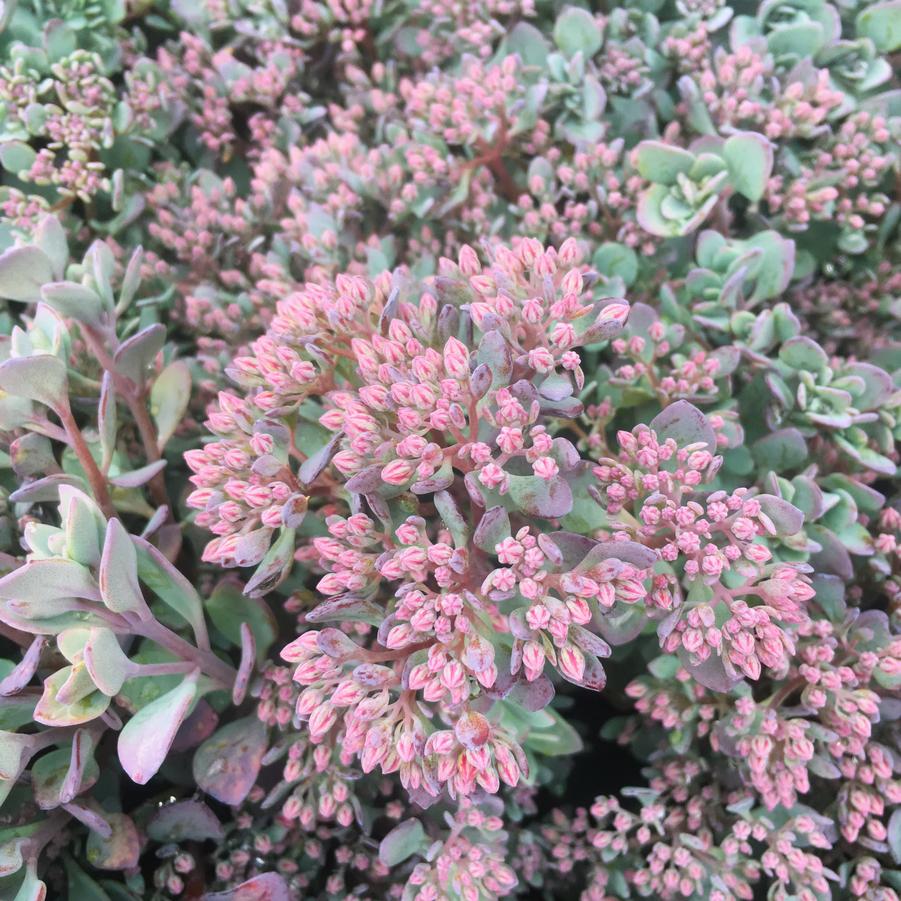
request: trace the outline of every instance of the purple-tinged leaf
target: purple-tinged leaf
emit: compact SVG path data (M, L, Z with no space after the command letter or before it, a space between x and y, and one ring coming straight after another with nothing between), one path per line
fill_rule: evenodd
M143 386L148 370L163 347L166 339L166 330L163 325L156 323L146 327L122 343L115 355L115 363L117 371L130 380L136 386Z
M494 555L496 545L512 535L509 515L504 507L496 506L487 510L480 519L473 536L473 543L479 548L487 553Z
M55 473L21 486L9 495L9 500L14 503L29 503L56 502L59 497L59 490L61 486L72 486L84 491L86 484L80 477L63 473Z
M99 588L88 568L79 563L61 558L34 560L15 570L0 579L0 598L21 601L39 602L67 598L81 598L97 601L101 600Z
M77 729L73 738L71 749L68 769L59 789L59 801L63 804L69 803L80 793L88 789L96 780L99 776L99 768L94 761L93 752L95 745L94 737L89 729Z
M208 646L206 627L201 600L196 589L191 583L158 549L143 538L131 536L131 540L135 547L138 578L165 603L183 617L192 627L199 646Z
M570 625L569 634L574 644L587 653L599 658L607 658L611 656L612 650L609 644L601 638L583 627L575 625Z
M259 597L274 589L288 574L293 566L295 549L294 540L294 528L284 527L280 531L278 537L244 588L244 593L251 597Z
M654 565L659 558L656 550L630 540L609 540L597 544L589 551L578 566L578 570L583 571L592 569L603 561L612 559L621 561L641 569L646 569Z
M138 581L138 568L137 553L131 538L119 519L114 517L108 521L98 574L100 592L104 605L113 612L143 614L147 609Z
M176 752L181 752L194 749L211 735L219 724L219 717L216 712L202 697L196 704L193 710L182 724L173 742L171 751Z
M43 695L34 709L34 720L42 725L63 727L77 725L96 719L106 710L110 702L110 698L98 691L94 691L83 665L78 668L71 666L64 667L45 679ZM59 699L58 695L65 690L72 697L68 702Z
M11 248L0 254L0 298L28 303L40 300L41 287L54 279L53 266L49 257L39 247L32 245Z
M360 647L341 631L333 628L327 628L320 632L317 639L317 645L322 653L336 660L352 658L360 653Z
M267 527L263 527L240 535L236 544L234 554L235 564L240 567L255 566L263 560L271 544L273 529Z
M207 893L202 896L201 901L296 901L296 896L289 888L283 876L272 872L267 872L254 877L231 890L213 893Z
M44 637L35 637L31 643L22 659L15 667L0 683L0 696L5 696L15 695L28 685L36 673L46 641Z
M423 495L438 492L443 492L454 484L454 474L449 466L441 469L433 476L429 478L416 481L410 487L411 492L418 495Z
M146 827L148 836L155 841L163 843L177 843L192 841L220 840L224 834L221 824L215 814L205 803L195 800L184 800L164 805L153 814Z
M541 675L533 681L519 681L515 683L509 693L509 697L529 711L534 712L542 710L550 704L555 695L554 685L546 676Z
M166 465L166 460L161 459L145 465L138 469L116 475L109 478L110 483L116 487L125 488L137 488L147 484L150 480L164 469Z
M336 432L325 445L301 464L298 473L299 481L305 485L311 485L328 465L334 455L343 436L343 432Z
M254 714L245 718L232 722L220 729L197 749L193 763L193 775L199 787L218 801L233 806L241 804L255 784L268 744L268 729Z
M470 376L470 391L474 398L480 399L487 393L491 386L492 380L492 372L489 366L485 363L480 363L473 371Z
M508 495L521 511L529 515L558 519L567 515L573 508L573 497L571 489L565 480L558 475L548 480L533 476L523 476L509 475Z
M99 776L99 768L93 758L89 756L76 774L75 793L71 792L71 785L66 785L71 768L73 752L72 747L62 747L49 752L38 758L31 767L32 785L35 802L40 809L49 810L71 802L79 789L86 790L96 783ZM65 784L67 797L63 797L63 788Z
M704 661L698 664L691 664L688 652L680 647L678 654L685 668L698 683L711 691L722 693L730 691L742 679L732 667L728 667L721 657L713 653Z
M241 647L241 653L240 662L232 691L232 703L237 707L243 702L254 667L256 650L253 633L248 623L242 623L240 627Z
M68 409L68 379L66 364L57 357L50 354L36 354L36 355L12 358L0 364L0 389L13 396L26 398L43 404L57 411Z
M93 866L103 870L120 871L133 869L138 865L141 851L141 841L136 826L130 817L122 813L105 813L111 829L111 836L105 838L92 831L88 836L85 852L86 859Z
M373 465L363 469L350 478L345 484L345 488L352 493L367 494L375 492L382 486L381 471L382 467L377 465Z
M567 570L575 569L590 551L599 544L596 540L570 531L554 531L546 535L556 546L562 555L562 561L559 566Z
M641 633L648 620L647 615L640 605L630 606L618 603L609 611L601 612L594 617L593 624L604 638L610 645L619 646L629 643Z
M313 610L306 614L305 619L307 623L316 623L332 621L353 621L364 622L374 625L379 625L384 618L384 610L367 599L350 595L344 595L339 597L329 599L316 606Z
M121 648L115 634L107 628L93 628L83 650L84 664L91 679L100 691L111 697L117 695L132 669L132 664Z
M156 774L166 757L181 723L185 720L197 694L199 669L188 676L175 688L140 709L125 725L118 738L118 755L123 768L132 780L139 784L145 784Z
M112 834L112 830L106 818L95 810L75 802L72 802L62 805L64 810L90 830L105 838L109 838Z
M782 498L772 495L763 494L757 496L763 516L767 518L761 520L769 532L770 523L773 528L773 534L788 536L796 534L804 525L804 515L798 508Z
M650 428L656 432L661 442L671 438L681 447L692 444L704 443L710 453L716 453L716 436L705 415L696 407L683 399L669 405L651 421Z

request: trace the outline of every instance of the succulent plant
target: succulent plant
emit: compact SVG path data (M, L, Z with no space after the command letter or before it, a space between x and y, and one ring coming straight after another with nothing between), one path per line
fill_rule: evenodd
M715 901L897 901L901 887L901 495L898 488L901 386L898 52L901 3L869 0L630 0L624 6L526 0L297 1L15 0L0 4L0 898L97 899L489 901L501 897Z

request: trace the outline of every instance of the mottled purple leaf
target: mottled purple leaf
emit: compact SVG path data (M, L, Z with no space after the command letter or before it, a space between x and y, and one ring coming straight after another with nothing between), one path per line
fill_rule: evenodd
M498 505L487 510L480 519L473 536L473 542L475 546L489 554L495 554L495 546L511 535L511 528L509 516L505 508Z
M233 806L242 803L255 783L268 745L268 730L255 714L228 724L220 729L197 749L193 762L193 775L199 787L218 801Z
M240 885L234 889L223 892L207 893L203 895L201 901L297 901L295 894L290 890L283 876L270 872L258 875Z
M89 833L85 851L86 860L93 866L99 869L115 871L130 870L138 865L141 849L141 841L136 826L130 817L122 813L107 813L106 816L112 831L107 839L93 831Z
M571 511L573 504L573 493L566 481L558 475L548 480L533 476L523 476L509 475L508 495L518 509L529 515L558 519L564 517Z
M683 399L669 405L651 421L650 428L656 432L660 442L672 438L680 447L701 442L706 444L708 452L716 453L716 436L705 415L696 407Z
M155 812L147 824L147 834L153 840L164 843L173 842L219 840L223 837L223 829L215 814L205 803L195 800L185 800L164 805Z

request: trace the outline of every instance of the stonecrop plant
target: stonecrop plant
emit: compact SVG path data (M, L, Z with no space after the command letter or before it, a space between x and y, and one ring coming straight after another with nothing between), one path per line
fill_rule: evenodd
M80 901L488 901L499 898L598 901L901 901L901 82L900 0L454 0L8 0L0 3L0 899Z

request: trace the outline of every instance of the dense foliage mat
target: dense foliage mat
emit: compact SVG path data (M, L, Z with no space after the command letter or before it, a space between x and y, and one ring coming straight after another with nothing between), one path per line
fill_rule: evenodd
M901 383L899 0L645 0L581 5L529 0L4 0L0 19L0 897L24 901L375 899L486 901L491 898L898 901L901 884L901 510L897 472Z

